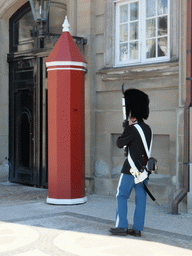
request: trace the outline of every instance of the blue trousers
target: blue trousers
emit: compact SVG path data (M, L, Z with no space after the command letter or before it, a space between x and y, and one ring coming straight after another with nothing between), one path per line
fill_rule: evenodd
M133 188L134 188L135 192L135 209L133 221L133 229L142 231L144 227L144 223L146 206L146 192L143 187L144 186L140 183L136 184L134 182L134 177L131 175L125 174L121 174L119 181L119 184L118 184L116 197L117 201L116 224L116 227L123 228L128 228L127 211L128 213L127 201L129 198ZM148 180L146 178L145 182L146 186L148 184Z

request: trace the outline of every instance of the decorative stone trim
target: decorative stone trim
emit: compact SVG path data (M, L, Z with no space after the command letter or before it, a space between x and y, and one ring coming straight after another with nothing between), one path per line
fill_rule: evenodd
M102 81L107 81L124 80L128 80L143 79L155 77L170 76L180 75L179 74L179 63L178 61L176 62L170 62L155 64L149 64L133 66L127 66L104 68L98 71L97 74L101 74L102 78Z

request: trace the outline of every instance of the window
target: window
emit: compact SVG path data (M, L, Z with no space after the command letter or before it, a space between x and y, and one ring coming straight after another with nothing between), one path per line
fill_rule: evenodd
M37 34L36 27L32 13L29 1L16 11L10 19L10 52L15 52L30 51L36 47L37 47ZM49 18L45 28L46 32L55 34L55 33L59 34L54 37L54 35L50 36L50 38L45 36L45 47L53 47L56 40L58 40L59 35L62 33L62 25L64 21L64 18L67 12L67 5L53 2L50 6Z
M116 4L116 65L124 65L164 61L169 60L169 4L169 0L130 0L128 1L117 1Z
M32 14L30 10L30 5L28 1L26 4L25 4L19 9L17 11L10 19L9 29L10 33L10 52L12 52L30 50L33 48L34 38L33 39L34 25L34 20Z

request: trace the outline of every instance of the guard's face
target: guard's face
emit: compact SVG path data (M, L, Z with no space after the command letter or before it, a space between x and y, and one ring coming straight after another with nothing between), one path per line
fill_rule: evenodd
M137 122L137 119L135 117L131 117L131 122L133 123Z
M136 124L137 120L136 118L131 116L131 114L130 112L128 119L129 120L130 120L133 125L135 122Z

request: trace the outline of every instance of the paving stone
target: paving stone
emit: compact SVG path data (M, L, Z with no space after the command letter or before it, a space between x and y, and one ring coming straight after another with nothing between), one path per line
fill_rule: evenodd
M115 221L116 201L115 196L89 195L87 203L80 205L51 205L46 203L48 189L31 187L2 181L0 180L0 256L32 256L36 255L41 256L56 256L64 255L69 256L80 255L95 255L99 256L106 255L119 255L168 256L188 256L192 255L192 214L188 213L182 213L178 215L169 214L167 206L160 206L148 200L147 204L145 224L145 228L140 238L136 238L129 236L121 237L110 235L109 229L115 225ZM128 214L129 226L132 226L135 203L134 205L134 200L128 200Z

